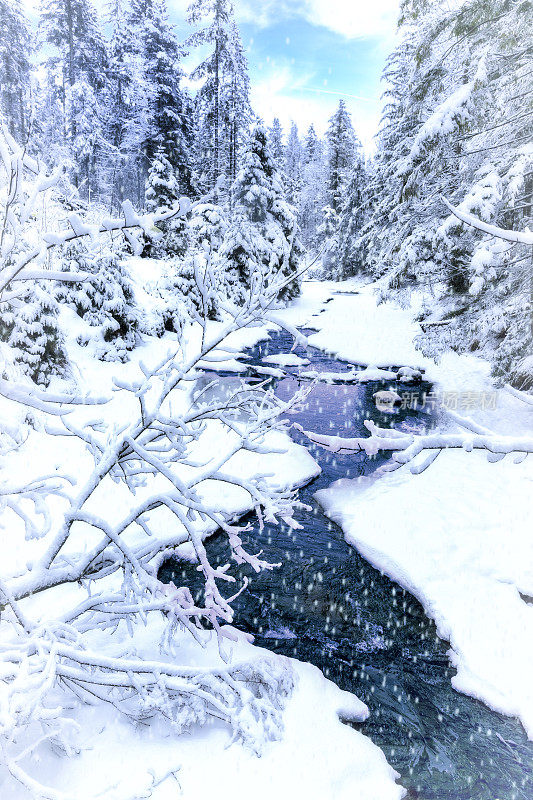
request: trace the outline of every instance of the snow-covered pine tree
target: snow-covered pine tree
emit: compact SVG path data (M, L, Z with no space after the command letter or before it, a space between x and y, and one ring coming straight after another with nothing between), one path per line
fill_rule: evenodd
M302 190L300 195L299 216L299 223L302 233L302 239L306 247L313 252L320 250L320 244L318 229L322 221L322 212L328 201L326 186L326 172L325 155L323 143L317 136L314 126L311 124L306 137L303 150L302 183Z
M336 235L338 227L338 214L331 206L327 206L322 209L322 221L317 231L317 235L322 253L322 276L330 280L336 273L336 263L337 257L336 248L337 244L336 239Z
M110 189L109 204L112 210L120 209L120 204L126 197L137 200L133 179L135 158L131 134L133 122L132 115L134 106L132 97L135 84L135 71L129 47L130 42L124 6L121 0L108 4L106 19L112 30L111 39L108 46L108 77L106 89L104 123L110 148L108 163L108 182ZM143 135L137 138L144 142L147 135L145 130ZM142 118L137 120L137 125L143 122Z
M524 361L531 349L529 254L523 245L501 244L473 227L466 227L443 206L442 195L462 210L498 226L518 230L530 223L533 169L528 144L530 140L531 91L527 68L529 33L527 18L531 5L470 0L452 9L422 2L402 4L402 39L389 62L386 75L391 90L382 126L373 180L373 213L362 237L367 266L376 274L386 273L389 287L407 287L414 281L428 290L434 299L425 312L426 322L438 321L444 324L429 327L421 341L428 352L434 353L449 347L479 351L493 359L495 373L505 379L516 374L524 386Z
M45 67L59 78L63 111L63 123L61 129L71 149L71 178L73 183L87 197L96 186L96 178L93 173L100 152L107 149L106 143L101 139L101 112L97 105L98 96L105 84L107 53L99 26L97 13L89 0L42 0L39 26L40 34L49 47ZM86 134L92 130L90 141L86 143Z
M122 254L114 249L100 246L88 248L79 242L67 248L61 256L60 265L64 271L81 271L90 275L83 282L59 283L56 292L57 299L71 307L93 330L79 336L78 343L92 348L97 358L107 361L119 360L124 362L128 360L128 352L134 349L139 340L141 314L136 305L132 284L122 260Z
M323 157L323 144L317 135L314 125L312 123L308 129L303 147L303 161L305 165L309 164Z
M82 197L89 199L102 197L106 189L102 184L99 167L107 155L108 147L104 137L104 130L102 126L100 104L98 95L85 74L81 73L79 77L73 85L66 88L66 98L65 105L66 117L70 122L71 135L69 143L69 147L71 160L76 166L72 177L75 185Z
M305 249L299 237L299 230L297 218L297 210L286 198L282 179L279 173L274 172L272 184L274 195L271 211L274 225L268 226L266 233L266 238L270 248L270 269L273 275L282 275L286 283L277 296L286 302L300 295L300 273L303 267ZM275 226L279 226L279 232Z
M347 110L345 102L341 98L338 108L330 120L328 130L326 135L328 147L328 165L327 182L329 197L329 205L337 214L341 212L345 199L348 182L358 152L358 143L349 112Z
M279 172L283 172L285 164L284 132L280 121L278 117L275 117L268 131L269 143L271 152L276 168Z
M303 249L298 237L296 211L286 200L281 179L269 149L267 131L260 123L253 130L244 159L244 164L233 187L233 202L234 214L220 253L228 264L227 275L229 296L237 303L245 296L252 282L260 275L265 286L282 275L287 279L287 284L280 293L280 299L288 299L297 295L299 291L298 275Z
M147 212L152 213L162 208L169 209L175 205L179 195L179 187L177 178L173 167L166 155L164 150L161 146L157 148L152 161L146 184L145 193L145 204Z
M359 242L366 218L365 197L366 171L362 148L359 148L347 188L346 198L337 226L335 241L336 260L334 272L336 278L341 280L354 275L362 270L364 263L364 257L360 250L361 246Z
M247 64L238 29L235 22L232 0L193 0L189 7L189 21L196 25L207 19L208 24L191 35L186 43L187 47L209 46L210 51L192 73L193 79L204 81L197 95L197 109L201 119L199 130L197 154L198 169L205 193L215 190L217 195L220 175L233 180L239 168L239 158L243 147L245 131L252 117L249 101L249 82Z
M215 320L220 318L220 298L224 296L225 286L224 261L219 254L228 228L226 216L222 207L211 203L202 203L195 206L188 224L188 250L181 259L176 259L174 263L174 271L177 286L190 316L200 321L204 318Z
M139 179L145 181L148 170L158 148L162 148L171 165L175 170L181 194L191 194L192 188L190 149L192 137L188 112L188 99L181 85L183 71L180 62L183 54L169 20L166 0L132 0L130 10L127 16L127 23L130 40L129 49L138 62L147 90L146 99L141 98L141 115L149 120L148 129L144 131L144 139L141 143L142 156Z
M230 182L234 181L237 175L252 118L252 112L250 104L250 84L248 72L248 65L239 29L233 18L230 22L230 35L229 44L232 63L232 67L223 91L224 127L228 155L227 160L227 175Z
M28 22L22 8L20 0L0 0L0 18L1 22L0 35L0 111L12 136L21 143L27 140L29 122L30 64L29 60L32 49L32 40Z
M164 149L160 146L155 152L148 175L145 190L145 205L148 213L153 213L160 209L170 209L176 206L180 194L178 182L175 171L165 153ZM158 229L162 232L153 239L145 238L146 243L142 255L154 257L162 257L185 254L186 246L184 241L185 233L185 222L180 218L161 223Z
M287 194L287 198L291 204L298 208L300 201L300 195L302 188L302 177L303 153L297 125L293 121L290 131L285 152L284 179Z
M62 85L62 69L57 59L48 58L40 91L36 92L34 106L35 117L32 127L32 134L29 144L30 152L38 152L43 162L51 170L60 163L68 164L70 160L69 144L67 140L65 129L65 114L64 93ZM59 130L62 135L57 135Z

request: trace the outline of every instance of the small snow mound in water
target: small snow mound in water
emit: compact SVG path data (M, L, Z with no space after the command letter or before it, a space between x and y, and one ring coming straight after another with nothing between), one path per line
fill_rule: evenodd
M306 366L310 364L309 359L300 357L296 354L292 353L278 353L267 356L262 359L264 363L271 364L275 364L280 366L291 367Z
M421 383L423 375L421 370L411 368L411 367L404 366L399 369L396 376L398 381L402 381L404 383Z
M251 365L251 369L256 373L260 375L264 375L280 379L285 377L285 374L283 370L270 367L263 366Z
M392 380L396 379L396 373L373 365L369 365L365 369L358 372L357 377L358 382L361 383L383 380Z

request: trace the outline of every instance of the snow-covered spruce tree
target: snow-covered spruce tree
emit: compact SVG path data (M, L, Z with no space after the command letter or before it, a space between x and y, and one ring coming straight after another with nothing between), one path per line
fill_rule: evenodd
M79 271L88 276L80 283L67 283L59 282L56 296L59 302L69 305L95 331L86 336L82 334L78 339L79 344L91 346L97 358L108 361L127 361L129 351L133 350L139 339L141 314L135 303L132 285L121 259L121 255L115 248L100 246L90 248L80 244L74 244L66 249L62 257L62 267L64 271L71 272Z
M160 273L156 280L148 280L143 288L155 301L150 314L143 315L140 325L142 331L154 336L161 337L168 331L180 335L185 327L194 318L197 306L193 300L194 283L189 278L183 259L175 257L164 260L160 264Z
M235 180L240 167L244 148L253 116L249 98L250 86L247 61L239 29L233 18L230 23L230 38L229 42L232 65L231 70L224 87L223 100L224 116L223 120L226 133L228 155L227 160L227 177L230 182Z
M172 227L168 235L172 239L170 248L164 255L163 276L150 287L149 291L161 300L160 325L154 332L161 335L166 331L180 333L186 323L192 321L198 322L206 318L212 320L221 319L219 300L223 296L224 278L219 253L227 228L226 216L222 207L207 203L200 203L195 205L186 221L182 218L171 221Z
M228 227L228 223L223 208L212 203L202 203L195 206L189 221L189 248L181 264L181 275L189 282L184 288L187 305L192 306L193 318L203 314L210 319L219 319L221 314L219 304L220 297L224 295L224 285L223 262L219 255Z
M172 208L177 204L179 197L179 184L175 171L161 146L155 154L150 167L145 189L145 203L147 212L151 214L159 210ZM170 220L159 226L153 237L146 237L146 242L143 251L143 255L152 257L165 258L176 256L183 257L187 249L187 235L185 222L180 218L176 220Z
M317 231L317 235L322 253L322 264L323 276L330 280L336 273L337 266L336 237L338 226L338 214L331 206L327 206L322 209L322 221Z
M358 241L364 224L365 188L366 181L364 156L361 143L353 128L350 117L342 100L330 123L327 135L328 148L326 172L328 176L327 185L330 203L323 211L324 216L322 224L318 230L323 242L325 250L322 261L325 276L343 279L352 275L361 269L360 246ZM310 136L309 147L310 153L315 153L317 149L314 132Z
M119 208L122 201L127 197L138 202L138 194L134 179L138 145L147 139L148 120L139 113L134 117L136 89L145 89L145 98L149 93L140 74L139 64L134 61L130 46L131 41L128 29L124 4L119 0L108 6L105 20L111 27L112 33L108 48L108 61L107 80L104 103L104 125L110 148L107 161L108 171L107 179L110 192L109 205L114 210Z
M97 92L90 83L86 75L82 74L73 85L67 87L65 104L66 116L70 122L71 134L69 145L70 162L77 165L73 178L76 187L83 198L103 197L105 190L100 180L99 168L102 158L107 155L108 146L104 138L104 130L101 123L101 111Z
M326 136L328 148L328 159L327 182L329 197L329 204L338 215L345 201L347 187L352 169L360 146L353 127L350 115L346 108L344 100L340 100L338 108L330 120Z
M320 158L323 154L323 146L322 142L317 135L314 125L312 123L308 128L303 147L303 156L302 156L304 164L308 164Z
M385 102L384 113L376 140L378 147L372 162L364 197L367 214L367 221L356 243L359 256L357 260L363 265L363 269L374 277L380 277L386 270L391 270L390 282L395 283L391 266L397 264L396 254L401 245L403 232L400 227L402 220L399 198L402 191L402 181L398 174L397 166L401 151L412 132L412 126L419 111L418 106L414 111L414 118L410 118L409 109L415 101L407 96L411 78L410 71L414 62L415 44L408 37L404 37L393 54L388 58L383 75L388 87L384 95ZM388 235L392 229L393 235Z
M389 287L407 287L414 281L428 289L439 301L426 316L427 333L420 341L430 354L451 347L480 351L493 360L495 373L504 379L524 372L520 366L530 350L528 251L522 243L502 245L480 230L465 228L445 207L441 198L446 197L454 206L500 227L521 230L531 222L532 163L530 150L531 84L527 69L530 4L471 0L452 10L432 4L405 2L402 7L403 39L389 62L387 74L391 88L376 161L373 213L364 233L367 266L377 274L387 273Z
M280 293L280 299L289 299L299 293L298 276L303 249L297 234L296 210L285 199L282 182L269 149L266 129L260 123L253 130L245 156L243 166L232 189L234 214L221 250L221 255L227 262L228 295L239 303L250 289L251 281L260 279L266 286L284 276L286 282Z
M39 24L39 32L48 47L46 55L46 69L56 75L60 82L63 117L61 128L71 151L71 181L79 189L84 197L92 196L99 189L95 169L100 157L107 149L100 125L101 112L98 108L99 93L104 88L107 60L107 55L96 11L89 0L42 0Z
M11 352L10 362L18 366L18 372L37 383L46 385L52 375L62 373L66 364L66 357L57 319L58 311L49 282L40 284L36 273L36 279L17 283L6 282L0 289L0 339ZM0 264L4 275L16 275L17 265L23 252L31 248L31 240L29 220L34 212L33 193L37 196L31 174L21 162L22 149L8 131L7 126L0 121L0 217L3 221L0 239ZM28 158L36 174L38 165ZM45 182L40 196L47 188Z
M285 150L284 181L288 201L296 207L299 207L302 187L302 174L303 158L302 145L300 139L297 125L292 123Z
M0 113L6 121L11 134L21 143L27 140L29 123L30 59L32 44L28 22L22 8L21 0L0 0L0 19L2 23L0 33Z
M188 248L182 259L175 259L174 268L178 288L191 318L198 321L205 317L211 320L221 319L221 299L225 294L224 260L220 253L228 227L225 213L223 207L209 203L202 203L195 206L188 222Z
M223 175L230 181L234 179L240 167L240 160L252 114L250 106L248 68L238 28L235 22L232 0L193 0L189 7L189 21L196 26L207 20L207 25L191 35L186 43L187 47L209 46L209 53L192 73L193 79L202 80L203 84L196 98L197 113L199 117L198 140L196 152L197 172L204 194L211 192L218 193L219 179ZM216 203L220 198L213 196Z
M325 148L322 141L318 137L312 124L308 131L304 145L303 154L302 181L302 189L300 194L299 215L299 223L302 233L302 239L306 247L313 252L318 252L321 248L320 236L318 232L323 216L322 211L328 203L326 180Z
M269 144L276 168L279 172L283 172L285 160L284 132L279 118L275 117L268 131Z
M305 249L299 237L299 231L297 219L297 209L286 200L282 180L277 173L273 182L274 196L271 212L274 225L267 228L266 238L270 248L270 268L274 274L281 276L285 279L284 284L277 297L285 301L291 300L300 294L300 274L303 267L303 260L305 253Z
M22 374L27 376L36 384L48 385L51 375L59 375L63 373L67 363L67 359L63 343L63 337L58 324L58 307L48 285L35 282L10 302L0 302L0 339L11 348L13 360Z
M182 51L169 20L166 0L133 0L126 20L130 39L129 50L139 61L144 81L148 90L148 105L149 127L146 133L145 141L141 143L144 160L144 173L145 177L158 150L162 149L174 170L181 194L189 194L192 188L190 162L191 131L188 115L188 99L181 84L184 72L181 66Z
M71 162L70 149L66 134L59 136L58 131L65 131L65 109L63 79L61 67L57 59L53 63L50 58L46 64L42 84L35 96L32 135L28 143L31 153L39 156L51 171L58 164L64 164L68 170L65 180L67 180L72 172L70 168ZM73 188L68 194L72 197L75 193Z
M0 760L4 791L26 791L31 798L58 798L57 790L44 785L41 758L52 748L73 756L77 751L73 718L86 702L101 703L135 721L160 717L171 735L214 719L227 725L233 740L241 740L259 754L264 743L282 736L284 703L294 684L289 664L278 658L233 664L222 661L205 670L193 660L180 664L175 638L189 635L204 644L207 625L225 657L224 640L234 638L232 603L236 593L231 574L210 562L202 541L208 529L220 529L228 541L232 560L258 571L272 567L243 548L242 530L231 511L221 511L209 501L209 487L239 486L257 512L261 523L296 525L292 517L296 499L294 493L272 486L267 475L256 474L249 480L234 470L233 456L242 452L273 454L269 433L286 430L286 405L270 394L243 384L221 399L200 396L182 404L205 359L216 361L216 348L224 349L226 338L244 327L277 321L270 308L283 283L272 282L269 294L259 280L251 283L262 291L252 291L244 309L226 306L226 321L211 330L203 319L196 349L181 347L151 371L142 362L126 383L117 380L114 401L95 395L81 397L44 391L15 380L0 378L1 398L52 423L42 435L68 437L69 446L79 453L74 472L54 470L42 477L29 453L20 451L27 469L22 480L12 483L5 470L0 487L3 508L9 516L9 535L25 534L30 549L34 539L41 539L24 571L4 569L1 580L0 661L5 667L0 688L2 714ZM156 221L137 216L129 202L123 204L123 217L88 226L75 214L69 214L69 228L30 243L28 223L47 189L58 179L39 174L37 165L11 138L2 137L0 201L13 222L3 242L0 265L0 294L3 302L20 295L21 284L46 278L79 281L84 275L41 269L47 253L80 237L147 227ZM205 584L204 599L195 602L188 586L163 585L156 576L160 558L186 542L196 553ZM115 648L117 625L131 638L130 656ZM0 429L19 448L25 448L24 439L16 440L2 418ZM116 409L107 410L109 401L129 410L116 425ZM50 602L47 595L67 588L63 603ZM100 408L99 417L78 412L79 405ZM40 602L35 612L23 601L39 592ZM213 452L200 438L214 434L217 446ZM15 191L6 196L6 175ZM78 537L81 525L90 536ZM113 498L103 510L102 498ZM75 492L64 489L76 482Z
M365 223L365 195L366 173L362 148L356 158L347 189L346 199L337 226L335 250L336 251L335 276L341 280L360 272L364 263L364 256L361 252L359 240Z

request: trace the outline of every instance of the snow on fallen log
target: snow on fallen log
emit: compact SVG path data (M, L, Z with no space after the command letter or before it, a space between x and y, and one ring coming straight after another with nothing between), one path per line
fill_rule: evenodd
M324 372L320 373L315 370L307 370L299 373L299 377L310 380L317 380L322 383L327 383L331 384L338 383L364 383L385 380L398 380L396 371L387 370L374 366L369 366L361 370L355 368L345 372Z
M363 453L369 456L374 456L381 452L390 452L394 463L387 466L387 471L403 466L425 451L441 451L447 449L462 449L468 452L475 450L485 450L492 456L514 453L519 457L533 452L533 436L504 436L492 434L470 432L448 433L434 432L421 435L409 434L393 429L379 428L372 420L365 420L364 424L370 433L370 437L348 438L320 434L304 430L299 424L293 425L311 441L336 454ZM415 469L420 472L420 464ZM429 461L426 466L433 462Z

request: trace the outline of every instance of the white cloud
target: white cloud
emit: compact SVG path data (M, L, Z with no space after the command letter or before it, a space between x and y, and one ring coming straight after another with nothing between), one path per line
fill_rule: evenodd
M289 18L302 18L312 24L323 27L349 38L357 38L375 36L393 36L399 12L400 0L334 0L234 0L236 13L239 21L265 27ZM176 14L184 16L190 0L169 0L169 7Z
M399 12L399 0L344 0L304 0L304 14L307 20L313 24L325 27L348 38L357 38L375 36L393 36Z
M355 38L373 36L389 36L394 32L399 10L399 0L313 0L234 0L238 20L264 27L285 19L300 17L315 25L325 27L348 38ZM168 0L169 10L174 17L185 19L190 0ZM21 0L27 12L32 17L37 17L39 10L40 0ZM105 0L92 0L97 7L101 8Z
M399 13L400 0L336 0L235 0L235 7L240 21L252 23L264 27L284 19L301 17L312 24L326 28L347 38L380 37L393 37ZM173 0L173 2L180 4L186 0Z

